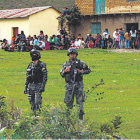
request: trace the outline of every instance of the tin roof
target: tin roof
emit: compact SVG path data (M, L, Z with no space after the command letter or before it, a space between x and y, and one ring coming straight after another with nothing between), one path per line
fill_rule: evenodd
M0 10L0 19L6 19L9 18L7 19L14 18L20 18L27 17L31 15L47 9L50 8L52 8L52 6L43 6L45 7L40 7L26 8L18 9L14 9Z

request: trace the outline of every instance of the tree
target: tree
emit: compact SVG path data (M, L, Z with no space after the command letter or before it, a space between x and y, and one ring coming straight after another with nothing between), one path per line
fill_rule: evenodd
M74 5L69 11L68 14L64 15L66 16L62 16L59 18L59 22L61 26L61 31L64 27L64 24L68 26L67 27L70 33L70 27L74 27L75 28L79 23L80 25L81 20L81 16L82 16L79 10L78 6Z
M68 20L68 24L71 26L75 26L79 24L80 24L81 16L81 14L79 10L78 6L74 5L70 11L70 14L66 15L66 19Z

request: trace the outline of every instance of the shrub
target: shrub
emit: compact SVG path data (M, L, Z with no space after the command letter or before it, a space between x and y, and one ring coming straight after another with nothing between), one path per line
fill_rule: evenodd
M97 124L93 122L90 122L86 120L83 122L79 120L78 111L78 107L74 107L72 110L68 110L64 107L60 105L56 107L52 106L46 106L40 111L42 112L36 112L36 117L33 112L21 117L21 113L20 109L14 107L14 103L12 100L11 104L11 108L9 112L6 110L6 106L4 101L4 99L5 98L1 99L2 104L0 112L1 110L2 112L2 108L5 109L6 115L1 119L5 120L5 126L3 123L3 127L5 127L2 131L4 132L0 133L0 139L6 138L11 139L11 138L18 139L70 139L90 139L113 138L114 133L116 129L118 129L120 124L122 123L121 118L122 117L116 116L113 120L113 121L103 124L99 127L97 127Z
M83 139L108 138L112 138L114 129L113 124L103 124L100 129L95 127L96 125L95 123L86 121L82 122L78 119L77 107L76 106L73 110L69 111L64 107L63 106L55 107L46 106L40 111L42 112L37 112L36 116L29 114L25 117L22 117L19 122L15 125L14 126L15 132L13 138L28 139L50 139L48 138L55 139Z

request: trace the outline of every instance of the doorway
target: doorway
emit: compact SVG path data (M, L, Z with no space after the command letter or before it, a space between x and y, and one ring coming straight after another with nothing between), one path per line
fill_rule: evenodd
M133 26L135 30L138 30L140 28L138 26L140 25L137 23L126 23L125 26L125 31L131 32L130 31Z
M19 31L18 27L13 27L12 30L12 37L15 36L15 38L18 34L18 30Z

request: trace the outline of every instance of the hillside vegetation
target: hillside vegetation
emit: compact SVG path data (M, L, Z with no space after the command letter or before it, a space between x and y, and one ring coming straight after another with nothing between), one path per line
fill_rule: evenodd
M62 10L63 7L67 7L69 8L73 6L75 0L0 0L0 10L7 9L11 9L26 8L33 7L48 6L52 6L59 10L59 11L63 11Z

